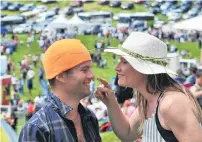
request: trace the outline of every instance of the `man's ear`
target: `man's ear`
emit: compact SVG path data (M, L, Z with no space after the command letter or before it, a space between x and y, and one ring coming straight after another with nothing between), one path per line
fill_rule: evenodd
M65 75L66 74L62 73L56 76L56 80L61 81L59 82L65 83Z

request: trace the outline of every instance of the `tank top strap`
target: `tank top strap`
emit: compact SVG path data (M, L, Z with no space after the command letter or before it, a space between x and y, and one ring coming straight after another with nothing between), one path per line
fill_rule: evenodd
M159 105L159 103L164 94L164 92L162 91L159 96L157 100L157 105Z

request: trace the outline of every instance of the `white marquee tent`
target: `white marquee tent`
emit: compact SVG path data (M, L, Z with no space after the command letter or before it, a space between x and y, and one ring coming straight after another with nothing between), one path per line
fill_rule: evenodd
M68 31L75 32L77 32L79 34L83 34L85 29L86 29L87 23L80 18L79 18L77 14L76 14L69 20L68 21L67 25L68 23Z
M173 25L174 29L181 30L191 30L202 31L202 15L195 17L190 19L179 22Z
M68 22L68 24L77 25L82 25L87 23L85 22L79 17L78 16L76 13Z
M61 15L59 16L48 25L49 28L60 29L64 29L68 27L69 20L68 20L63 16L65 15Z

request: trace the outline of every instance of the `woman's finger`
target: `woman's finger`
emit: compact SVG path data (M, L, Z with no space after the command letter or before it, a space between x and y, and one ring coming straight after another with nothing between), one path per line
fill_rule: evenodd
M101 100L105 99L104 98L104 97L101 91L97 90L96 93L96 98L100 99Z
M110 89L111 89L111 86L109 85L107 81L101 78L97 78L98 81L104 85L104 87L106 87Z
M114 91L108 88L104 87L101 87L97 89L102 92L104 95L109 95L107 94L114 95Z

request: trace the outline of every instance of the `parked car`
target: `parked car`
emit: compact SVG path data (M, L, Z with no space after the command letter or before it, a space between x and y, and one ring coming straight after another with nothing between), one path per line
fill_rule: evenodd
M93 2L95 0L82 0L82 2L86 3L87 2Z
M13 11L19 10L21 6L22 8L23 4L18 3L15 3L11 4L9 7L8 5L8 10Z
M30 11L34 9L35 8L35 4L27 4L25 5L18 10L21 12Z
M153 14L157 14L161 12L160 9L160 7L154 7L150 8L148 12Z
M71 5L73 7L79 7L83 6L83 2L80 0L74 0Z
M97 34L102 31L101 29L101 25L93 25L95 26L91 26L91 27L86 29L84 32L84 34Z
M101 5L107 5L111 2L108 0L99 0L98 4L99 3Z
M141 4L145 2L145 0L134 0L134 3Z
M17 33L20 34L25 33L29 33L31 31L32 27L30 24L20 24L20 25L16 27L13 29L13 33Z
M12 4L9 2L5 2L7 1L3 2L5 1L1 1L0 8L2 10L6 10L9 6L10 5Z
M121 1L114 0L114 2L113 0L110 4L110 7L120 7L121 5Z
M172 4L169 10L172 11L180 8L180 5L178 4Z
M160 7L160 3L157 1L155 1L151 3L151 7Z
M187 12L187 13L183 15L183 19L188 19L194 17L198 15L199 12L200 14L200 10L196 8L192 8L192 9Z
M51 21L55 19L55 12L53 11L49 11L39 14L39 18L35 20L38 22L49 21Z
M172 5L172 3L171 2L168 2L164 3L164 4L160 6L161 11L164 11L170 9L170 8Z
M13 25L25 23L25 18L21 16L6 16L1 19L1 24L9 25Z
M60 8L58 7L53 7L49 10L52 11L53 11L57 14L55 15L58 15L60 11Z
M67 15L73 15L74 13L74 11L72 7L70 6L66 7L65 7L63 11L64 14Z
M41 0L41 2L45 4L50 3L54 3L58 1L56 0Z
M84 10L80 8L73 8L74 13L77 13L84 12Z
M122 3L121 8L125 10L128 9L133 9L134 8L134 4L132 3L125 3L127 4L123 4Z
M176 21L181 19L181 13L170 13L168 16L168 20L172 21Z
M46 12L47 11L47 7L44 5L40 5L36 6L37 7L33 9L36 11L41 12Z
M191 1L187 1L182 3L181 4L180 8L179 8L182 13L185 13L190 10L192 6L192 2Z
M140 31L145 31L147 28L147 22L146 21L142 21L136 20L138 21L133 21L130 27L135 30Z

